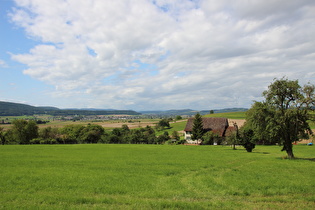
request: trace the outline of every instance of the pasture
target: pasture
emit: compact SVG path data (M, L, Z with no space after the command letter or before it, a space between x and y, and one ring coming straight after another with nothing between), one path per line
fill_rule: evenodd
M102 209L219 209L314 209L315 202L314 184L315 164L315 147L302 145L294 146L294 152L298 159L292 160L284 159L285 153L280 152L280 146L257 146L252 153L248 153L240 146L236 151L227 146L138 145L82 144L80 145L8 145L0 146L0 209L89 209L93 208Z
M246 112L227 112L225 113L217 113L204 115L204 117L223 117L231 119L245 119L246 117Z

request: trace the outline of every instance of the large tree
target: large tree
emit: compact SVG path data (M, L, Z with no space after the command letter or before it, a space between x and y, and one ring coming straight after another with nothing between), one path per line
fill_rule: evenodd
M201 139L205 132L204 131L203 127L202 116L198 113L194 116L192 132L192 136L194 140L198 140Z
M13 134L12 135L12 140L21 144L29 144L31 140L38 137L38 127L35 121L28 121L21 119L16 120L12 121L13 127L9 133Z
M303 87L299 85L297 80L292 81L285 78L274 80L274 81L263 94L265 100L262 102L255 102L251 108L247 113L247 121L255 133L255 137L262 140L267 140L275 142L283 146L282 151L286 151L289 158L294 158L292 143L302 138L308 138L312 133L307 120L314 120L314 117L311 111L314 110L315 102L315 86L311 84L308 84Z

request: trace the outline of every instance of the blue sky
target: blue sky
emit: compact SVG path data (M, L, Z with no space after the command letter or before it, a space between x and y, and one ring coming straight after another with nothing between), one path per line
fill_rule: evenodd
M34 47L39 43L32 39L28 39L23 29L13 24L9 17L8 13L12 11L12 9L15 5L13 1L9 0L0 0L1 4L0 9L0 26L1 30L0 39L1 44L0 47L0 58L1 62L0 69L0 100L5 101L17 102L26 103L32 104L34 98L34 103L39 103L41 97L45 97L45 93L43 91L46 89L53 88L48 86L42 82L32 78L27 75L23 74L23 70L28 67L21 63L15 61L11 59L11 54L26 53L28 52L30 48Z
M172 1L158 0L119 0L115 1L57 0L0 0L0 100L25 103L40 106L55 106L61 108L104 108L146 110L160 110L189 108L198 110L237 107L250 107L254 100L261 100L261 94L275 78L287 77L291 79L298 79L302 85L308 82L315 83L315 2L311 0L290 1L284 0L265 1L261 0L218 1L214 0L176 0Z

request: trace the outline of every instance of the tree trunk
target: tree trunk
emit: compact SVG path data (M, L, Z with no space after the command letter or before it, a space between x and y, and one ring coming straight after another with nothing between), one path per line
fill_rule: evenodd
M291 141L289 142L285 142L282 150L283 151L285 150L287 153L289 159L293 159L295 158L293 152L293 146L291 142Z

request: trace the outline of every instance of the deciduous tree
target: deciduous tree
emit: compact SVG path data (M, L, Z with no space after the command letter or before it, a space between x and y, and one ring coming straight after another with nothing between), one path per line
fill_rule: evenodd
M307 138L312 132L308 123L308 120L314 120L314 117L310 111L314 110L315 102L315 86L311 84L308 84L303 87L299 85L297 80L292 81L285 78L282 78L274 81L263 94L266 99L262 102L255 102L251 108L247 113L247 121L252 129L253 129L257 138L272 141L274 141L283 146L282 151L286 151L288 158L294 158L292 143L302 138Z
M169 119L163 119L159 121L156 127L159 128L156 130L163 130L166 128L164 127L170 128L170 124L169 121L170 123Z
M203 141L202 142L203 145L213 145L215 141L216 143L220 137L219 135L211 131L209 131L205 133L202 138Z
M20 119L16 120L15 120L12 122L13 126L11 131L13 141L17 142L21 144L29 144L31 139L39 137L38 136L38 127L35 121L28 121Z
M101 138L104 133L105 132L103 127L99 125L92 124L88 124L81 132L81 140L85 143L98 143L101 139Z

